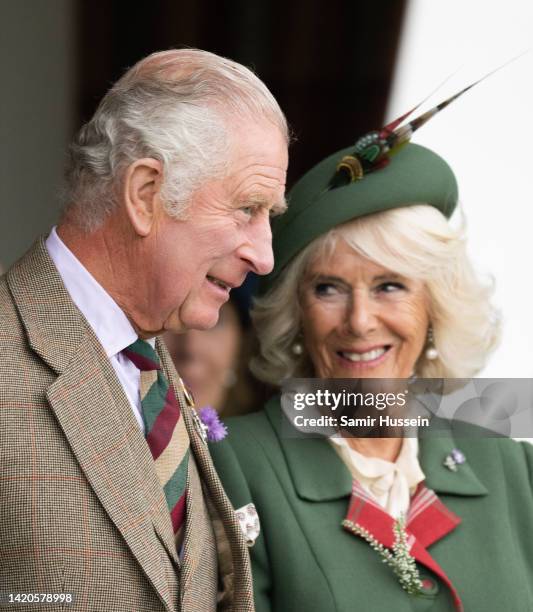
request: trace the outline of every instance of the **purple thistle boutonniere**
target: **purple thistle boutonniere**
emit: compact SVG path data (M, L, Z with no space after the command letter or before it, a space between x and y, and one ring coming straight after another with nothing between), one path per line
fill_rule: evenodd
M198 414L202 422L207 429L207 439L211 442L218 442L225 438L227 434L227 428L220 419L216 410L209 406L207 406L198 410Z

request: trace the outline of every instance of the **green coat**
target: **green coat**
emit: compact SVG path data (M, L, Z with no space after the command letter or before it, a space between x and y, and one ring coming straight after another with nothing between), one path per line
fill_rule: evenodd
M363 539L345 531L340 525L346 514L352 485L350 473L326 440L318 438L291 439L282 434L279 399L268 402L264 411L228 420L229 435L223 442L211 445L212 457L228 494L236 509L253 501L261 520L261 534L251 550L256 612L368 612L453 611L454 607L449 590L439 578L423 566L419 566L421 578L428 578L435 586L428 595L415 597L403 591L393 573ZM533 446L503 438L461 439L456 442L450 437L429 437L420 441L420 462L426 477L426 485L437 493L441 501L462 520L458 527L428 547L429 553L443 569L460 595L466 612L533 612ZM442 465L444 459L456 445L468 459L455 473Z

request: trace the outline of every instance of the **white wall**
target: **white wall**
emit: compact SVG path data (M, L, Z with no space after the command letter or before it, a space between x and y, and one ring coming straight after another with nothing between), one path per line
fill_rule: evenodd
M71 0L0 0L0 72L2 81L0 103L0 262L7 266L22 254L40 233L45 232L56 219L60 208L58 193L62 180L66 146L72 134L75 84L75 3Z
M489 377L533 377L533 55L532 51L470 91L420 129L412 141L432 148L449 162L458 177L462 206L467 218L471 253L479 269L494 276L496 284L496 302L503 310L504 332L502 344L482 375ZM529 0L508 0L504 3L494 0L410 0L403 30L398 64L387 118L396 117L421 100L449 75L460 69L422 108L428 108L513 56L530 47L533 40L533 2Z

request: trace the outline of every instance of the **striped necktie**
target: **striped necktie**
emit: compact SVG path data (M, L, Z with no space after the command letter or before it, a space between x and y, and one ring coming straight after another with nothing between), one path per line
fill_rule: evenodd
M173 529L178 545L181 545L186 512L187 477L189 456L189 438L174 391L161 370L160 362L156 352L148 342L139 339L122 351L140 370L140 393L146 440L154 460L157 474L163 489L170 513Z

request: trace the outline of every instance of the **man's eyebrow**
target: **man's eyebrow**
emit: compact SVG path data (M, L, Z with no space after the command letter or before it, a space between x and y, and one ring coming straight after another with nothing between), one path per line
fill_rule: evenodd
M273 203L271 199L260 193L253 193L240 199L239 203L240 205L259 206L268 208L271 216L276 216L285 212L287 208L287 200L284 198Z

